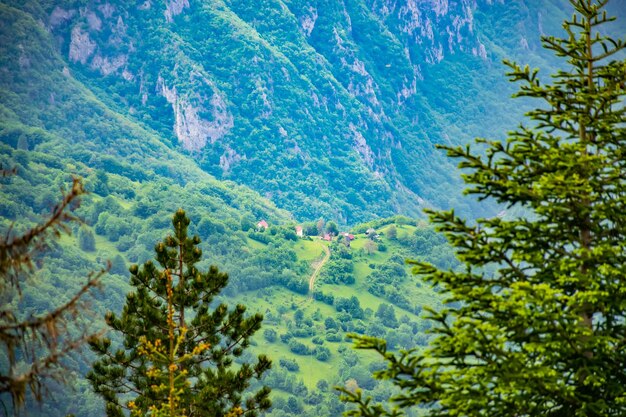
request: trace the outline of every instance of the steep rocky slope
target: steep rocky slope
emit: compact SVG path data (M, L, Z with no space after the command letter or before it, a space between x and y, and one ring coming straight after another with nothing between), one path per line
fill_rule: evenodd
M459 185L450 163L433 147L435 143L463 143L473 136L499 134L516 122L522 110L508 108L508 95L512 90L502 75L501 57L525 57L530 54L535 63L550 65L540 57L538 35L557 30L566 2L517 1L504 4L485 1L344 0L340 1L282 0L247 1L147 0L142 2L65 0L56 2L4 1L30 14L52 37L71 77L76 77L111 109L148 128L171 149L192 157L205 172L249 186L301 218L331 217L348 223L394 213L417 214L423 206L458 206L462 211L479 213L477 207L458 201ZM34 59L22 52L22 63Z

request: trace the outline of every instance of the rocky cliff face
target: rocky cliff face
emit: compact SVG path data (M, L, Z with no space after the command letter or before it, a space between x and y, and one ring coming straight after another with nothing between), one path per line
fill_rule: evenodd
M424 205L446 206L459 187L449 163L433 149L434 142L464 142L472 135L489 133L484 126L512 119L498 104L511 90L492 88L503 83L498 62L503 51L515 52L532 50L537 44L529 41L542 25L555 26L542 17L542 1L518 1L507 5L487 0L290 0L204 2L199 0L147 0L139 2L65 0L41 8L42 20L54 36L72 71L77 71L102 94L108 94L120 107L186 152L191 153L202 168L215 175L237 181L276 198L278 204L302 216L315 218L322 214L350 221L399 212L416 215ZM348 184L361 186L361 199L350 196L342 189ZM438 177L445 185L433 184L432 177ZM313 195L316 205L304 204Z
M188 92L186 96L179 96L176 87L168 88L163 79L159 77L157 81L157 92L163 96L172 107L174 115L174 132L184 149L189 151L200 152L208 142L212 144L227 134L233 126L233 116L229 113L223 96L217 91L212 92L210 99L205 96L206 92L212 90L210 83L205 79L201 79L201 83L207 84L193 96ZM210 115L202 117L201 114Z
M49 28L53 31L71 28L69 39L57 38L64 42L70 42L67 55L70 62L79 63L104 76L118 76L128 81L133 80L134 74L128 70L128 53L134 50L134 41L127 33L127 28L123 16L115 6L109 3L103 3L91 8L85 7L77 9L65 9L59 5L54 8L48 20Z

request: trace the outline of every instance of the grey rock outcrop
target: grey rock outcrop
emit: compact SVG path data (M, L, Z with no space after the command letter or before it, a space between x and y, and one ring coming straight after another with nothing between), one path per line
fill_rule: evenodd
M88 32L84 31L81 27L77 25L72 29L69 50L69 59L74 62L79 62L84 65L94 52L97 44L91 40Z
M157 80L157 90L172 106L175 118L173 130L184 149L191 151L198 151L204 148L207 143L213 143L228 134L234 125L234 118L228 110L223 96L218 92L214 90L210 100L196 92L194 102L188 97L180 95L176 87L169 88L162 77ZM199 115L209 113L213 120L206 120Z

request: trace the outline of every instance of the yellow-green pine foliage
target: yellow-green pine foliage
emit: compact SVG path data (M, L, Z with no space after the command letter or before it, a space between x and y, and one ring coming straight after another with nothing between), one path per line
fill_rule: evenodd
M110 339L104 338L92 342L92 348L99 356L88 376L95 391L105 400L107 416L124 416L127 409L133 415L222 416L240 415L255 416L259 410L270 408L269 388L263 386L256 392L246 393L252 379L259 379L271 366L270 360L261 354L254 363L235 363L234 359L243 353L253 335L261 326L262 316L257 314L247 317L245 305L238 305L230 311L225 303L212 307L212 301L227 284L228 275L211 266L207 272L199 271L194 265L201 260L200 240L197 236L189 237L187 231L190 222L182 209L176 212L173 218L174 233L155 246L156 260L160 267L149 261L140 268L136 265L131 266L131 285L136 289L129 293L120 317L110 312L105 319L116 335ZM121 335L122 343L116 345L111 339L119 340Z

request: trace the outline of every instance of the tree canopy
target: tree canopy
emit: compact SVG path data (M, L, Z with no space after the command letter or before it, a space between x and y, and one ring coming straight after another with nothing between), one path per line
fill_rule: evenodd
M540 104L527 114L529 122L510 133L506 141L478 139L486 153L478 153L467 147L445 147L449 156L460 159L468 193L525 214L512 219L505 215L468 222L455 215L454 211L429 212L431 220L455 248L463 267L456 270L440 270L425 262L414 262L414 273L441 287L448 300L446 309L430 311L435 337L428 348L395 354L388 352L384 341L369 337L357 338L357 347L377 350L387 361L388 369L375 373L378 378L392 380L401 390L388 408L345 390L346 399L359 407L349 415L396 415L409 406L429 406L429 416L621 416L626 414L626 293L623 278L626 272L626 223L624 219L626 199L626 126L625 96L626 62L620 59L625 43L602 34L603 27L610 19L603 9L607 0L571 0L576 14L564 23L565 38L543 37L543 46L565 60L563 69L552 75L552 83L542 83L537 71L508 62L510 80L522 84L516 96L536 99Z
M175 214L172 221L174 233L155 246L157 266L150 260L140 268L136 264L130 267L131 285L136 289L128 294L121 316L111 313L107 315L106 322L114 332L111 339L102 338L93 342L91 347L99 356L88 376L94 389L105 400L107 416L123 416L125 409L138 416L152 415L181 416L222 416L255 415L258 411L270 408L269 388L263 387L243 398L253 378L259 379L263 373L271 367L271 361L264 355L259 355L255 363L236 361L249 345L250 339L261 327L262 315L258 314L246 317L246 306L238 305L230 311L226 304L212 305L214 298L227 284L229 276L213 266L203 273L194 265L201 260L200 240L197 236L189 237L187 232L190 221L181 208ZM113 342L122 336L122 344Z

